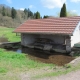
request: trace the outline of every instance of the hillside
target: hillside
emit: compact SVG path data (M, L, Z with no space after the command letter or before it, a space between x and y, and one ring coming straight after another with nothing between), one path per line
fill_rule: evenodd
M0 5L0 26L11 27L9 28L13 27L17 27L22 23L28 19L34 19L36 14L37 13L33 13L29 8L27 10L25 7L24 11L20 10L17 10L12 7L11 9L9 6L8 6L1 4Z

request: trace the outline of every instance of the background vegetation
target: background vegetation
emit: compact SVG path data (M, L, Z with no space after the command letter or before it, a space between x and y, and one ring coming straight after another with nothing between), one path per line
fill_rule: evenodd
M28 8L27 10L25 7L24 11L14 9L14 7L11 8L8 6L0 4L0 26L11 27L9 28L13 27L17 27L25 21L29 19L37 19L41 18L41 16L39 12L38 11L34 13Z
M16 27L17 27L21 24L27 20L32 19L38 19L42 18L40 12L38 12L38 11L33 13L29 8L25 8L22 12L22 10L18 10L13 7L11 8L8 6L0 4L0 26L3 26L11 28ZM63 16L61 17L72 16L77 16L77 14L71 11L68 11L66 8L66 4L63 4L63 8L62 6L60 13L59 11L58 15L56 15L56 17L60 17ZM48 15L44 15L43 18L49 18L50 16L50 18L54 16L52 15L53 16Z
M66 11L67 13L66 8L66 4L64 3L61 9L60 16L61 17L67 17L67 14Z

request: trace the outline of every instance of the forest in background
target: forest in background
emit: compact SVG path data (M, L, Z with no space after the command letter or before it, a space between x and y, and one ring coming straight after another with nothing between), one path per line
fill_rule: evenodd
M0 26L2 26L10 28L15 28L19 26L21 24L27 20L32 19L41 19L39 18L43 19L42 18L40 14L40 12L36 11L38 12L32 12L29 8L25 8L22 12L22 10L18 10L13 7L12 8L3 4L0 4ZM58 13L56 17L62 17L73 16L77 16L77 14L70 11L67 11L65 2L62 7L60 12ZM50 16L50 18L55 16L44 15L43 18L49 18Z
M15 7L9 8L11 7L1 4L0 5L0 26L3 26L11 28L13 27L17 27L25 21L29 19L36 19L41 18L40 13L38 11L34 13L28 8L27 10L25 7L24 11L20 10L17 10L13 8Z

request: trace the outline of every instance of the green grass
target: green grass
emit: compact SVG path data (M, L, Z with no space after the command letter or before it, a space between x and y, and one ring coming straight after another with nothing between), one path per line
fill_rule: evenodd
M16 29L12 28L0 27L0 36L2 36L8 38L8 41L13 42L21 41L20 40L20 36L16 36L16 35L17 34L12 32Z
M30 60L26 54L19 54L15 52L10 52L12 51L8 52L2 49L0 49L0 73L3 72L1 73L11 71L13 70L14 71L18 70L16 71L22 71L29 70L33 68L37 68L35 69L40 68L46 66L53 66L55 65L42 63L32 60Z
M5 68L1 68L0 66L0 73L6 73L8 70Z

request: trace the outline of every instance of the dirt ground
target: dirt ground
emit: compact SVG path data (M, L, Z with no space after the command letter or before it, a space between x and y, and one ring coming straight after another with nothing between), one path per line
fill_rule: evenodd
M49 58L46 59L37 57L30 56L31 59L39 61L44 63L48 63L55 64L59 66L62 66L72 61L74 58L70 56L62 55L50 55Z
M37 61L45 63L49 63L59 65L57 66L62 66L70 62L74 59L72 56L67 55L64 53L55 53L57 52L50 53L46 51L46 52L41 51L37 51L37 49L35 53L33 49L32 53L30 51L28 55L29 55L29 58L34 60Z

